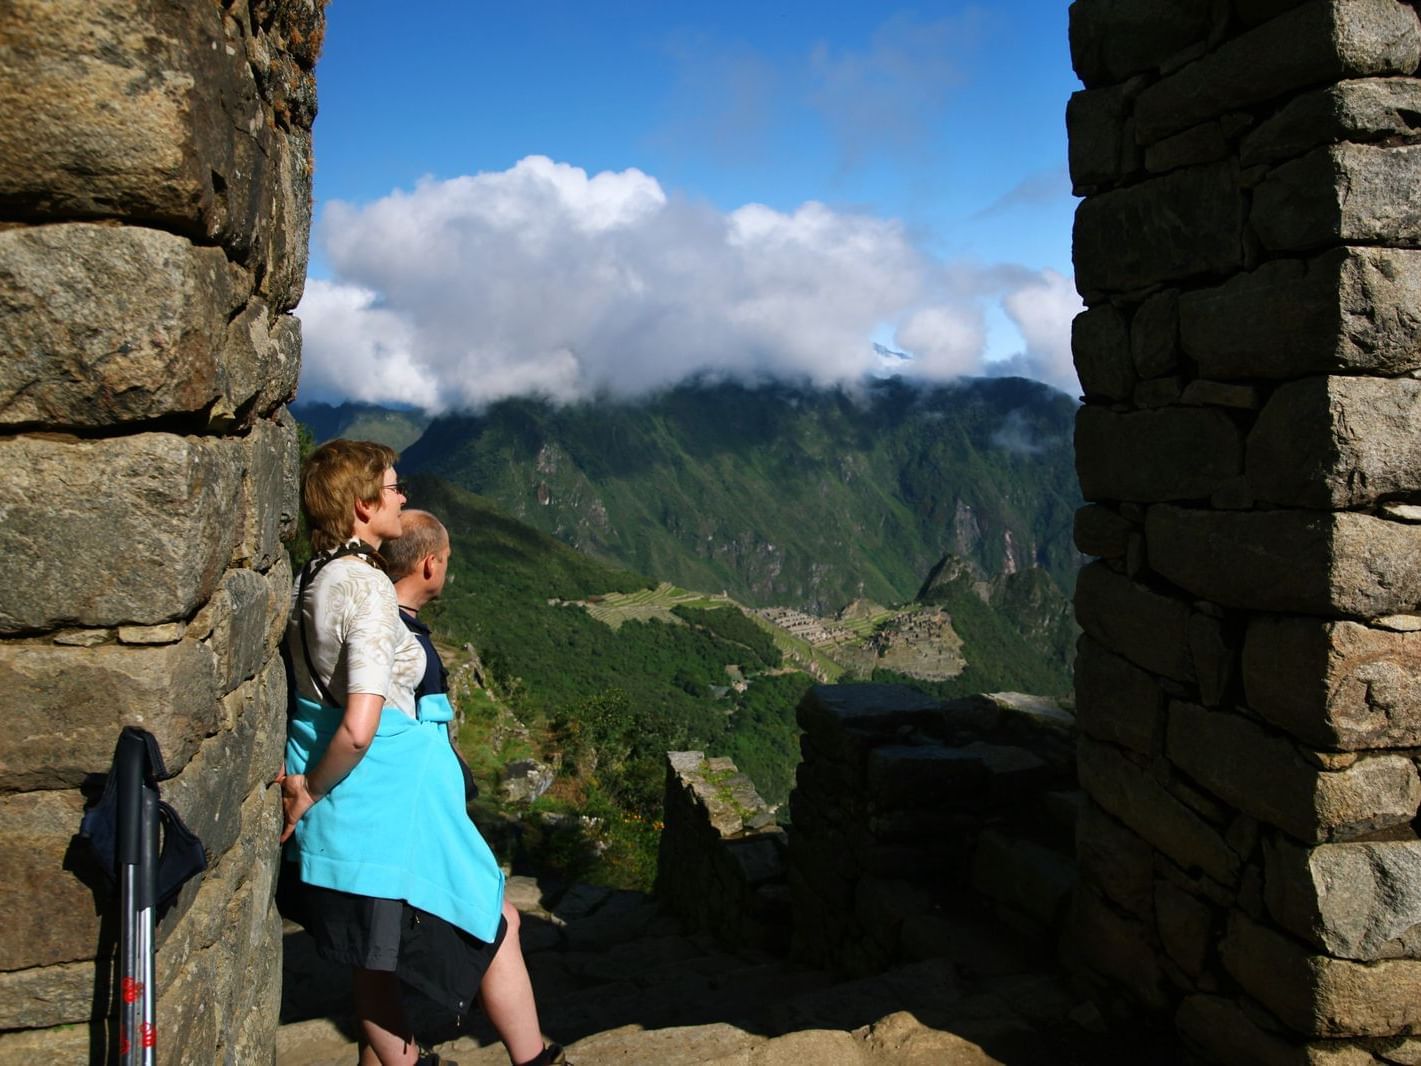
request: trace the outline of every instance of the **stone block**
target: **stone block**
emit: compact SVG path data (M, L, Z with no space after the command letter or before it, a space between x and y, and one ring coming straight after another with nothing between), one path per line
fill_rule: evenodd
M1118 414L1102 407L1088 405L1078 408L1075 429L1076 465L1083 495L1089 500L1122 500L1140 502L1207 498L1220 484L1243 471L1243 437L1229 416L1217 410L1201 408L1172 408Z
M243 681L255 675L266 659L267 625L270 612L270 589L264 576L252 570L238 569L227 571L214 598L213 627L210 645L215 655L223 695L231 691Z
M252 765L247 773L247 785L250 789L271 782L280 770L286 755L286 714L287 710L286 667L280 658L272 657L257 681L252 703L242 705L242 718L233 720L233 728L250 718L250 728L253 734L252 753Z
M1070 7L1070 43L1074 70L1087 86L1123 80L1126 76L1155 69L1177 52L1206 38L1210 25L1210 7L1204 0L1173 2L1169 0L1076 0Z
M1079 313L1072 322L1072 346L1074 362L1083 393L1091 399L1124 400L1130 396L1136 383L1136 375L1131 359L1129 331L1123 314L1111 304L1101 304Z
M1412 9L1396 0L1312 0L1220 45L1206 56L1165 77L1141 93L1135 109L1140 143L1149 144L1227 111L1237 110L1307 87L1344 78L1413 73L1421 54L1421 28Z
M1240 163L1246 167L1297 157L1321 145L1350 141L1368 142L1411 136L1414 131L1412 116L1421 111L1421 80L1403 77L1386 77L1345 81L1296 97L1246 136L1240 146Z
M0 352L0 426L43 425L47 428L104 426L205 411L222 393L221 337L229 316L241 300L222 252L155 229L76 223L0 230Z
M1136 407L1145 409L1167 407L1177 404L1181 399L1184 386L1183 378L1178 375L1169 375L1162 377L1138 381L1132 397L1133 402Z
M1381 243L1414 247L1421 243L1421 206L1412 193L1421 177L1421 146L1384 147L1372 145L1343 144L1321 147L1302 157L1276 167L1255 190L1250 222L1263 247L1274 252L1304 252L1339 243Z
M1324 615L1378 616L1411 609L1421 598L1421 528L1353 512L1325 513L1304 511L1226 512L1195 510L1162 504L1151 507L1145 522L1150 568L1187 592L1223 606Z
M1210 379L1285 378L1336 371L1399 374L1421 366L1421 252L1389 248L1336 248L1309 260L1274 260L1218 286L1185 293L1179 302L1181 344L1185 353L1198 363L1200 375Z
M145 646L106 645L90 648L0 643L0 672L7 680L0 688L0 715L8 725L0 734L0 788L17 789L78 787L88 774L108 772L120 730L125 725L139 725L155 734L169 770L185 767L204 737L216 730L220 711L214 655L203 643L187 640L171 645Z
M1154 678L1125 659L1113 654L1089 636L1083 635L1078 642L1074 673L1077 719L1081 730L1093 737L1149 755L1162 747L1165 699L1163 692Z
M1421 694L1415 680L1421 673L1421 633L1374 629L1352 622L1328 622L1314 619L1264 616L1250 621L1244 642L1243 675L1247 702L1252 709L1316 747L1338 750L1421 746Z
M302 336L300 319L288 313L275 316L268 324L269 346L266 351L261 390L253 406L253 413L259 416L271 413L294 400L300 369Z
M91 1059L93 1051L89 1026L70 1025L54 1029L24 1030L0 1033L0 1063L4 1066L24 1066L39 1061L82 1063Z
M0 972L0 1029L39 1029L68 1024L87 1022L94 1012L96 968L91 961Z
M1250 486L1257 498L1278 505L1340 510L1361 507L1383 497L1421 492L1421 380L1320 376L1280 385L1265 406L1248 438L1247 469Z
M1066 110L1066 120L1069 137L1068 160L1071 179L1077 190L1117 183L1129 170L1135 151L1132 139L1127 139L1127 119L1131 94L1130 87L1119 85L1100 89L1078 91L1069 98Z
M1209 1061L1244 1066L1374 1066L1377 1060L1361 1047L1345 1043L1320 1041L1300 1045L1291 1035L1263 1025L1237 1002L1215 995L1192 995L1183 1000L1175 1017L1176 1029L1188 1042L1205 1053Z
M214 592L231 549L233 506L239 495L241 468L239 444L144 432L120 439L94 440L24 437L0 441L0 459L11 473L0 490L0 585L10 591L0 605L0 632L78 625L158 624L188 616Z
M1234 884L1240 864L1239 856L1230 849L1216 830L1171 794L1147 771L1135 765L1110 746L1082 737L1079 746L1079 773L1082 786L1098 805L1167 855L1185 870L1200 870L1224 886Z
M253 776L262 777L269 782L276 776L279 766L255 767L252 756L258 749L258 727L268 728L270 724L260 713L251 713L239 722L236 730L216 734L205 741L181 773L163 785L163 798L173 806L185 823L202 841L210 855L225 854L237 841L242 819L242 808L251 790L248 783Z
M1234 913L1220 950L1226 969L1244 989L1296 1032L1309 1037L1385 1036L1421 1032L1421 960L1394 959L1365 964L1310 953L1301 943Z
M1303 760L1291 742L1238 715L1213 711L1181 702L1170 706L1167 748L1169 759L1201 785L1239 809L1306 842L1343 839L1411 822L1421 802L1421 781L1411 760L1401 756L1378 756L1359 760L1345 769L1322 772Z
M1088 967L1127 988L1132 999L1150 1009L1157 1010L1165 1007L1169 998L1166 981L1159 962L1149 926L1138 919L1118 912L1094 891L1084 886L1072 896L1062 954L1072 967Z
M1214 910L1210 904L1170 881L1160 880L1154 884L1154 909L1159 937L1170 957L1190 978L1197 980L1204 972L1212 945L1214 925Z
M165 914L158 930L158 949L170 975L215 944L233 940L238 927L232 922L234 902L240 908L243 886L249 885L264 902L271 899L280 851L272 843L281 825L279 794L275 788L256 788L242 800L235 818L240 827L230 848L212 854L209 867L200 878L188 883L180 895L178 904Z
M1075 602L1077 619L1083 630L1107 649L1123 656L1139 667L1175 680L1193 681L1193 666L1188 652L1187 629L1191 610L1186 603L1155 591L1111 570L1106 564L1098 562L1084 567L1077 578Z
M1146 379L1157 378L1171 373L1177 368L1179 353L1179 294L1172 289L1150 296L1137 308L1131 322L1130 344L1136 371L1140 377Z
M1232 152L1221 123L1211 121L1202 123L1151 144L1144 152L1145 169L1152 174L1160 174L1183 167L1214 163L1228 158Z
M1190 617L1186 633L1190 654L1198 684L1200 700L1207 706L1217 706L1224 702L1236 673L1237 647L1228 630L1217 618L1202 612L1193 612Z
M1224 407L1240 410L1257 410L1261 405L1258 387L1197 379L1190 382L1183 391L1180 402L1187 405L1194 405Z
M1015 839L993 830L982 834L972 861L971 882L974 889L997 904L1026 916L1043 928L1053 930L1058 928L1063 911L1076 882L1076 865L1059 853L1027 840Z
M242 534L233 554L234 562L264 571L279 559L288 558L282 542L294 535L299 511L298 484L299 448L295 423L286 412L277 419L256 421L246 439L246 473L242 494Z
M312 153L310 133L304 130L292 130L288 135L271 137L265 145L269 160L269 180L256 190L253 233L255 239L247 260L257 280L256 290L276 312L289 312L297 306L303 293L307 266L311 209Z
M1126 911L1146 921L1153 921L1154 891L1153 875L1154 851L1150 844L1131 831L1092 802L1085 801L1077 824L1076 856L1081 880L1088 882Z
M1171 280L1232 274L1243 266L1242 243L1245 211L1243 193L1229 164L1216 164L1179 170L1132 186L1089 197L1080 204L1075 217L1073 241L1077 286L1089 301L1092 294L1133 291Z
M280 552L265 576L268 586L268 614L266 626L267 640L266 659L276 655L278 647L283 639L290 611L293 580L289 556L284 552Z
M941 720L941 702L905 686L873 684L869 685L813 686L798 705L796 714L798 725L818 743L822 741L831 748L837 748L849 732L861 739L873 735L892 737L899 728L939 724Z
M72 0L22 0L7 20L12 26L0 51L0 65L11 73L0 88L0 109L8 118L0 137L0 201L10 214L34 218L109 217L157 225L208 243L216 240L241 256L255 243L272 243L305 268L290 221L262 211L274 201L303 198L280 171L285 139L261 104L238 20L225 18L219 6L198 4L146 6L108 1L97 6ZM289 230L277 238L257 235L280 222Z
M94 959L99 944L100 910L115 905L104 890L99 900L88 883L101 884L98 868L86 849L74 843L84 808L84 799L78 791L23 792L0 798L0 866L6 873L0 880L0 901L6 915L34 915L36 900L44 900L43 920L18 920L8 923L6 936L0 939L0 972Z
M1281 838L1270 841L1266 847L1265 896L1270 914L1286 929L1333 956L1367 962L1383 958L1421 957L1421 843L1415 840L1326 844L1306 849Z
M1135 528L1133 523L1108 507L1097 505L1086 505L1075 512L1073 527L1073 539L1078 550L1085 554L1109 558L1123 558L1126 553L1130 534Z
M983 758L976 752L940 745L922 745L906 746L888 745L869 752L867 767L867 782L869 801L881 810L979 797L990 786L992 774Z

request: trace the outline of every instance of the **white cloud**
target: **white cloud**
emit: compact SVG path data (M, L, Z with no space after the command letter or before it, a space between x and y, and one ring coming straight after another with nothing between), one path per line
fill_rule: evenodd
M1040 272L1037 281L1022 286L1006 294L1002 301L1005 310L1023 336L1026 346L1015 372L1044 381L1073 395L1080 391L1072 357L1070 340L1072 319L1084 308L1072 281L1053 270L1047 269Z
M728 213L666 193L654 178L634 169L595 174L541 157L528 157L505 171L422 183L367 205L329 204L315 231L334 279L310 281L299 311L305 329L303 397L404 401L436 411L477 405L535 391L564 401L602 391L626 396L674 384L692 374L787 378L824 384L860 379L878 365L870 338L895 325L895 344L915 357L903 370L934 381L983 371L983 306L999 299L1026 339L1021 365L1058 385L1069 376L1069 320L1078 302L1063 276L1006 264L978 268L938 263L920 251L900 222L808 202L789 214L753 204Z

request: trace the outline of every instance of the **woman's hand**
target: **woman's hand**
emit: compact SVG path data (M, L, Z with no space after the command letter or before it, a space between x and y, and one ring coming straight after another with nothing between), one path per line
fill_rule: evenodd
M284 821L283 830L279 839L283 843L291 836L297 823L318 798L312 795L305 775L287 775L284 770L275 780L281 789L283 816Z

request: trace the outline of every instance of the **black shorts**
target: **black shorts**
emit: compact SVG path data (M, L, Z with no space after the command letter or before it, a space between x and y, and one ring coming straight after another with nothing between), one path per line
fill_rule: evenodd
M462 1016L471 1008L483 976L507 933L507 921L501 917L493 943L484 942L441 918L399 900L362 896L300 883L300 916L296 916L314 939L318 953L328 961L364 969L392 972L411 989Z

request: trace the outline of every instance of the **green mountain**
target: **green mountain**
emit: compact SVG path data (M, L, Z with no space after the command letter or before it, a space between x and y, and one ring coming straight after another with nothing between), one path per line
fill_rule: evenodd
M293 416L302 424L308 427L316 444L339 437L384 443L399 452L418 439L430 421L428 416L417 410L404 410L357 402L346 402L337 406L323 403L299 403L291 405Z
M655 582L590 558L502 513L489 501L428 475L411 476L411 504L439 515L451 534L451 583L424 615L443 641L475 648L493 693L546 731L545 747L561 749L565 761L576 762L581 752L595 758L600 779L625 808L659 812L665 751L691 747L733 756L769 796L781 801L787 796L799 752L793 709L813 678L785 667L773 640L733 604L688 594L683 603L667 611L626 611L623 618L610 618L592 604L613 594L653 588ZM750 683L737 692L732 681L749 677Z
M825 617L860 597L889 605L912 600L929 572L947 555L963 560L983 583L1036 568L1063 594L1072 589L1078 560L1071 543L1072 516L1079 503L1070 444L1075 401L1043 385L1021 379L981 379L939 388L920 388L892 379L856 391L693 382L636 403L602 399L561 407L532 399L504 400L481 413L438 417L402 455L401 472L426 471L493 500L510 515L591 555L687 588L723 590L750 606L789 605Z

